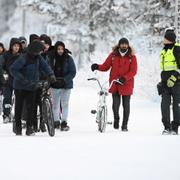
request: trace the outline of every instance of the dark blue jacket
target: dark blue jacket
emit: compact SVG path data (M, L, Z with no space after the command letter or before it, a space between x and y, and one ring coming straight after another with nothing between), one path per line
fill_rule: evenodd
M69 89L73 88L73 78L75 77L76 73L76 69L74 61L72 57L68 54L66 54L66 58L63 68L63 76L59 78L62 78L65 82L65 89ZM52 53L50 56L49 54L50 65L53 70L54 70L55 66L55 61L54 52L52 56ZM56 77L57 79L60 77Z
M23 54L12 64L10 68L10 72L14 78L13 83L13 88L15 89L31 91L35 91L36 90L35 86L31 83L27 84L29 83L24 84L25 80L27 80L30 82L37 82L39 79L39 75L40 71L42 71L44 72L49 76L54 74L51 68L50 67L42 57L42 56L39 55L36 59L31 59L27 54Z

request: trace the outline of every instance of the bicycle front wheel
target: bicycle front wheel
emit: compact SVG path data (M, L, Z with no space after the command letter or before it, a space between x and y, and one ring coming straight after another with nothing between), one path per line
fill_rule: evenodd
M100 111L99 114L98 131L99 130L101 132L105 132L107 121L107 107L105 106L103 106Z
M52 106L51 102L49 98L44 98L43 101L42 106L43 118L47 126L48 132L50 136L54 136L55 134L54 123L54 119L52 110Z

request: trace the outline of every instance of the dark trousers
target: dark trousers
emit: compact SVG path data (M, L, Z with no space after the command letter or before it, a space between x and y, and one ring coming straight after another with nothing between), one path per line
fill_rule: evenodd
M178 127L180 123L180 85L178 82L174 87L170 88L167 87L163 89L161 105L161 109L162 119L163 124L166 129L170 129L171 127L176 130ZM171 101L172 99L173 111L173 120L171 124L170 115L170 109Z
M19 90L15 90L15 116L16 128L17 130L21 129L21 121L23 106L25 101L26 101L27 115L28 113L26 125L27 129L30 128L32 128L33 124L34 116L35 100L35 98L36 92L32 91Z
M3 92L4 99L3 100L3 114L6 116L10 116L11 111L12 107L12 98L13 88L12 87L7 85L7 86L4 87Z
M128 124L128 122L130 111L130 96L122 96L117 93L119 92L114 93L112 94L113 102L112 107L114 116L114 120L117 121L119 121L120 117L119 116L119 110L121 102L121 97L122 97L123 113L123 121L122 126L124 126Z

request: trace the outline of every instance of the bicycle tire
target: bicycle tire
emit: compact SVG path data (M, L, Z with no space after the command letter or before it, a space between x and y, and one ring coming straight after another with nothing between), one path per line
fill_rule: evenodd
M54 119L52 109L52 105L50 100L48 99L50 98L45 98L43 99L42 108L43 116L44 122L45 122L47 126L48 132L50 136L54 136L55 134L54 123Z
M101 133L104 132L105 132L107 121L107 107L105 106L103 106L99 113L99 116L98 129Z

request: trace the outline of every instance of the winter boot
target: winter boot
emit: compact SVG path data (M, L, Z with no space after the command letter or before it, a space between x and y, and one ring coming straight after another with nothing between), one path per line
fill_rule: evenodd
M61 131L69 131L70 127L68 126L66 121L62 121L61 126Z
M123 125L121 128L121 129L123 132L127 132L128 130L127 125Z
M178 135L178 124L177 123L173 121L171 125L171 134L174 135Z
M169 128L165 128L162 133L162 135L170 135L171 133L171 132Z
M6 115L3 115L3 123L6 124L9 122L10 122L10 117Z
M60 129L60 121L54 121L54 128L56 129Z
M29 136L34 136L35 135L34 128L28 127L26 131L26 135Z
M114 119L114 121L113 125L114 129L119 129L119 121L120 120Z
M40 123L40 128L41 132L46 132L46 128L44 123Z

